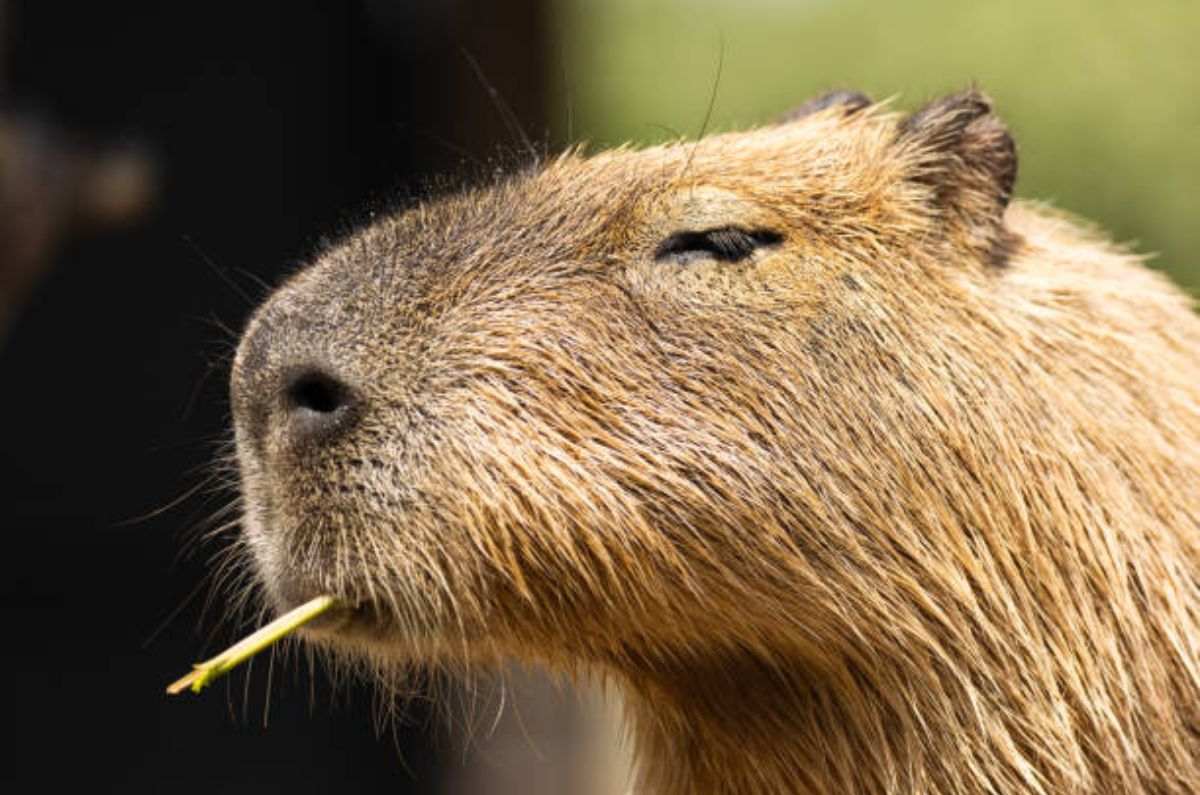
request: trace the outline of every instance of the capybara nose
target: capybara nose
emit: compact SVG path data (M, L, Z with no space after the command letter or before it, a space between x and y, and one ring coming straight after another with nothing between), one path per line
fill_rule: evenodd
M283 395L282 406L285 436L293 446L304 446L328 441L353 427L361 413L362 400L357 391L327 368L312 365L285 372L283 379Z
M355 426L364 412L366 402L364 394L348 363L331 354L332 348L328 341L317 338L305 324L286 317L272 317L268 311L262 318L252 323L240 342L231 374L230 393L233 416L238 435L261 458L312 448L315 444L326 444Z

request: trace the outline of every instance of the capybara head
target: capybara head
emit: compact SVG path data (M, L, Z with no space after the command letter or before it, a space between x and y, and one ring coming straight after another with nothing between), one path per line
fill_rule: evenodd
M375 222L332 247L280 288L253 317L238 350L231 387L245 511L243 537L269 601L281 609L326 592L349 607L311 636L336 648L421 664L480 663L511 656L610 676L628 690L647 756L646 785L665 791L1116 792L1131 782L1196 783L1196 531L1200 531L1198 327L1182 297L1122 253L1056 215L1010 202L1016 171L1015 146L983 95L969 90L903 118L844 91L810 102L772 126L641 150L621 149L587 157L573 151L487 186L427 202Z

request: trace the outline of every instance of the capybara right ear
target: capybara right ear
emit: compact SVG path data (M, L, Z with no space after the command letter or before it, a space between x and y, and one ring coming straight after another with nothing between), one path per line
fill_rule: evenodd
M842 111L843 115L848 116L858 112L871 105L872 101L865 95L859 92L844 90L832 91L809 100L782 115L777 119L777 123L783 124L797 120L832 107L839 107Z
M1013 191L1017 172L1017 158L1014 142L1003 123L993 114L991 101L977 90L971 89L930 103L900 123L896 140L910 163L909 180L931 187L933 207L950 222L965 225L968 237L994 240Z

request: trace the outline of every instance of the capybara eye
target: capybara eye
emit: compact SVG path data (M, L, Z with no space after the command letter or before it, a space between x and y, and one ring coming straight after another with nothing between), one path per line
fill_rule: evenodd
M783 240L782 235L771 230L749 230L738 227L728 226L699 231L685 231L674 233L661 242L654 253L655 261L669 260L685 264L700 259L712 259L723 262L737 262L745 259L759 248L777 245Z

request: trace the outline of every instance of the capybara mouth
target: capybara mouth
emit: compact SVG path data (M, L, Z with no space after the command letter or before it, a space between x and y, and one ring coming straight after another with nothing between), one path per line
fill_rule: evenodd
M274 572L267 577L267 588L276 611L283 613L320 596L329 596L335 599L335 606L311 621L302 629L306 635L327 639L342 638L362 639L368 637L381 638L388 635L395 622L389 609L357 591L351 584L345 583L337 585L327 582L298 567L285 566L282 571Z
M305 626L303 631L315 639L338 640L345 640L357 642L380 642L391 638L395 631L393 624L386 612L369 603L363 602L349 602L342 598L334 596L338 600L336 606Z

